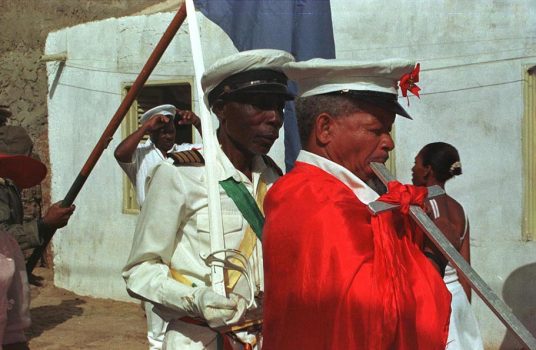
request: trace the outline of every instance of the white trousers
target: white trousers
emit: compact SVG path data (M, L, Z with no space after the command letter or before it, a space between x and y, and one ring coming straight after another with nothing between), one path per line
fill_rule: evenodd
M149 344L149 350L161 350L163 346L164 339L166 330L168 323L153 311L153 305L148 302L142 302L144 307L145 311L147 326L147 337Z
M478 325L470 304L463 288L457 280L446 285L452 295L452 299L451 306L452 310L450 320L448 340L446 350L483 350L483 344Z

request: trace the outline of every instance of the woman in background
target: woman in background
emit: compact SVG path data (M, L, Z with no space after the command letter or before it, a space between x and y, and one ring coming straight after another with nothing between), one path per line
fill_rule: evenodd
M447 287L452 295L451 313L447 350L481 350L483 346L477 322L470 305L471 295L471 288L465 279L458 276L457 272L449 263L446 268L444 278ZM447 181L455 176L463 174L458 151L451 145L443 142L429 143L421 149L415 159L415 164L412 169L412 180L414 185L421 186L430 186L437 185L444 189ZM470 263L469 226L467 217L461 204L447 194L428 200L430 216L464 258Z

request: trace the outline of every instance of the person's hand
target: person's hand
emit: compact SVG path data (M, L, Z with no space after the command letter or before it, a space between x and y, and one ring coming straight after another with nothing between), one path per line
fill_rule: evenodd
M57 202L51 205L42 219L43 224L47 227L51 229L57 229L66 226L71 216L75 209L75 204L68 207L64 208L60 206L61 202Z
M170 122L170 118L166 116L162 115L158 115L154 116L144 123L142 127L144 128L145 133L150 133L160 129L169 122Z
M200 119L196 114L191 111L185 110L181 110L177 109L177 114L181 117L178 121L179 126L180 125L194 125L194 126L201 134L201 123Z
M207 287L202 287L195 290L193 295L194 297L195 313L206 321L211 328L217 328L237 323L242 319L247 309L247 304L245 299L235 294L231 293L228 298L217 294Z

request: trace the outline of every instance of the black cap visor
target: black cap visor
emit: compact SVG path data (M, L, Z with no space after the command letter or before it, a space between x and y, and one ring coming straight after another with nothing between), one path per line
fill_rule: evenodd
M237 96L240 96L252 94L262 94L281 95L286 100L293 100L295 96L288 91L286 85L275 83L262 83L254 86L250 85L246 87L238 88L234 90L227 93L224 93L218 97L224 100L228 99L232 99Z
M254 70L236 74L226 79L210 92L208 98L210 106L218 99L225 100L237 95L252 94L268 94L283 95L286 100L290 100L294 99L294 95L289 92L287 86L287 77L281 72L270 70Z
M413 119L407 112L399 103L396 95L394 94L372 91L359 91L351 90L349 91L341 91L340 94L347 94L351 96L357 100L374 105L389 111L406 118Z

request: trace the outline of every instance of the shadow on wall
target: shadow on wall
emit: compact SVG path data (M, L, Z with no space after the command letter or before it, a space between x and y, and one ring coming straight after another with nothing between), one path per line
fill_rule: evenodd
M503 289L503 298L506 304L511 308L513 312L527 328L532 334L536 336L536 263L523 266L513 271L505 281ZM500 350L512 350L525 349L515 335L509 330L503 339Z

